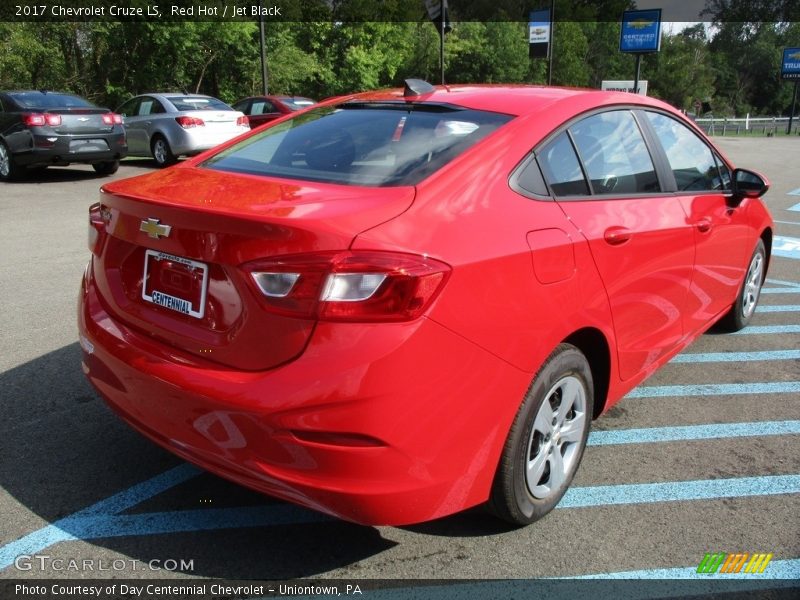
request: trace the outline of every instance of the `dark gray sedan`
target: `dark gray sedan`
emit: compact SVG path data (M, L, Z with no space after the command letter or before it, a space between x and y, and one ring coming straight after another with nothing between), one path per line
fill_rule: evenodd
M175 163L180 155L191 156L211 148L251 129L246 118L242 112L233 109L222 101L212 97L199 94L167 93L149 93L132 98L116 110L123 116L128 136L129 154L133 156L153 157L158 166L163 167Z
M73 163L91 164L98 174L109 175L117 171L120 159L127 155L127 144L121 116L75 95L45 91L9 91L0 93L0 180L10 180L22 174L29 168L42 168L50 166L67 166Z

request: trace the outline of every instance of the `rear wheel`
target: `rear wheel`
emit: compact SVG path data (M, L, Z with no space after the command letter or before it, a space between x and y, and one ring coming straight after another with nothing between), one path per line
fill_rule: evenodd
M0 141L0 180L6 181L10 181L19 177L24 169L18 166L15 161L8 148L3 141Z
M489 507L496 516L516 525L527 525L543 517L557 505L570 485L582 457L589 431L593 404L593 383L591 369L584 355L572 345L560 344L545 362L531 385L517 414L506 442L491 493Z
M98 163L94 163L92 166L96 172L101 175L111 175L117 172L119 165L119 160L114 160L112 161L106 161Z
M163 136L159 135L154 137L151 144L151 151L156 163L160 167L164 167L169 166L177 162L177 157L173 154L168 142Z
M720 321L720 328L731 332L740 330L747 326L753 317L759 299L762 286L766 277L767 258L765 246L763 240L759 239L750 261L748 268L735 302L728 313Z

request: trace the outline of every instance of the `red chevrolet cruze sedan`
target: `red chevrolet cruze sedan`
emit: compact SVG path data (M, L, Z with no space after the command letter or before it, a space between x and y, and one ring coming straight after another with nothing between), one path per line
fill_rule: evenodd
M735 168L693 124L664 102L625 93L519 86L433 86L411 79L404 89L338 98L291 115L169 169L107 184L90 210L90 260L80 291L79 323L85 373L118 415L154 442L212 472L262 492L362 524L405 524L432 519L485 503L502 519L518 524L532 523L556 506L575 475L592 421L715 323L736 331L751 320L768 267L773 223L761 199L769 184L756 173Z

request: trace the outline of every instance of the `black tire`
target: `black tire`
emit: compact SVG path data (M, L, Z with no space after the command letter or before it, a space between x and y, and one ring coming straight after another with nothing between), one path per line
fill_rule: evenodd
M766 250L763 240L759 239L749 262L748 267L737 295L736 301L728 312L723 316L719 322L720 329L730 332L739 331L749 324L755 312L760 295L761 289L766 278L767 268Z
M586 357L574 346L561 343L543 364L525 396L509 432L494 481L488 507L498 517L520 527L541 519L557 505L569 486L580 463L586 444L591 423L594 399L592 373Z
M25 170L24 168L17 165L14 158L4 141L0 141L0 181L11 181L19 178Z
M155 135L151 142L151 152L158 167L166 167L176 163L178 158L173 154L168 142L162 135Z
M107 176L116 173L118 169L120 164L119 160L114 160L110 161L106 161L98 163L94 163L92 166L96 172L100 175Z

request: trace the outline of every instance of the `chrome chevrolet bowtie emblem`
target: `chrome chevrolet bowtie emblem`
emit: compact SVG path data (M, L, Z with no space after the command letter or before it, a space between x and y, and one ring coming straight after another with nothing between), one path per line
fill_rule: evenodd
M140 231L146 233L150 238L157 239L170 236L171 226L167 225L163 225L159 223L159 219L148 218L148 219L142 221L140 225Z

